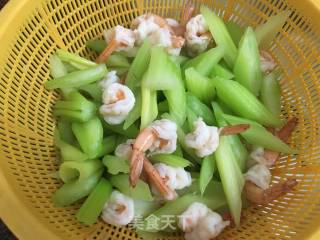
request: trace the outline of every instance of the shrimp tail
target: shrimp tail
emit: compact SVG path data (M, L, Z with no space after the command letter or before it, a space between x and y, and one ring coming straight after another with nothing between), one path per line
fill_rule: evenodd
M241 133L249 129L250 127L250 125L248 124L237 124L239 125L227 126L220 129L220 136L234 135L237 134Z
M256 185L250 181L247 181L245 185L245 191L247 199L251 202L255 204L260 204L262 205L267 204L272 201L284 195L289 192L298 184L297 180L293 179L289 179L284 182L276 184L268 189L264 190L260 188Z
M189 0L188 0L182 12L180 19L180 23L182 26L186 26L186 25L191 18L195 10L195 5Z
M129 176L130 181L130 185L133 187L135 187L139 179L143 169L143 165L144 153L142 152L136 151L138 150L133 149L132 155L130 163L130 178Z
M298 124L298 118L294 117L288 121L286 125L282 127L279 131L274 133L274 135L275 135L282 140L282 141L287 142L292 133ZM268 166L273 166L277 160L279 158L280 154L279 152L275 152L270 150L265 150L264 154L264 158L267 160Z
M101 63L105 62L108 58L114 51L118 46L118 43L114 37L109 43L107 47L104 50L98 57L96 60L96 63Z
M154 185L154 186L161 194L166 200L172 200L176 198L177 196L176 192L175 191L170 189L165 183L158 172L146 157L144 157L143 167L145 172L148 177L149 182Z

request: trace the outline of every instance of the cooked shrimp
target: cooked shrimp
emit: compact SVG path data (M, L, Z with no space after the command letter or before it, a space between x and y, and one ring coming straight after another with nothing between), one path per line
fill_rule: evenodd
M294 117L293 118L289 120L285 126L275 134L275 135L279 137L282 141L287 142L292 133L298 124L298 119ZM279 157L280 153L269 150L265 150L263 156L263 157L266 161L268 166L273 166Z
M276 66L277 65L271 54L265 50L260 50L260 57L261 71L264 73L271 72Z
M177 196L176 192L168 186L163 178L162 178L157 170L150 162L147 158L144 158L143 165L144 170L146 174L151 185L155 188L156 188L158 193L160 193L163 198L167 200L172 200L176 198Z
M120 81L119 77L117 76L117 72L115 71L112 71L108 72L106 76L99 82L100 87L104 90L103 91L107 89L111 84L115 83L119 83Z
M204 18L201 14L198 15L190 19L186 26L186 30L185 35L187 48L190 55L196 55L205 51L207 48L212 38L207 25Z
M116 26L115 28L105 31L104 34L105 40L107 41L108 45L104 50L98 57L96 60L97 63L101 63L107 60L108 57L115 51L125 51L129 49L134 47L135 39L133 32L129 29L127 29L121 26Z
M134 217L134 203L133 199L117 191L113 191L111 195L109 200L106 203L102 211L102 215L101 216L104 221L108 223L113 225L120 226L126 225L132 221Z
M136 41L139 46L148 37L152 45L157 45L162 46L166 49L169 54L175 55L179 55L180 51L184 44L185 39L179 36L176 36L170 24L174 24L172 20L168 22L167 20L155 14L145 14L137 18L132 22L131 27L135 35Z
M104 90L103 95L103 104L100 108L100 112L106 122L110 124L119 124L123 122L127 116L134 106L135 102L135 98L132 92L127 86L117 83L113 83Z
M250 181L256 185L260 188L264 190L265 190L269 187L271 179L271 174L269 170L265 165L261 164L256 164L256 165L250 168L244 176L247 181Z
M237 134L247 130L250 126L246 124L231 126L224 127L220 129L216 127L212 126L207 126L205 122L200 118L194 122L195 129L194 132L187 134L185 138L186 145L191 148L195 149L196 155L200 157L204 157L209 155L216 151L219 145L219 136Z
M214 238L218 236L222 231L226 227L230 224L230 221L224 221L218 213L214 212L205 205L201 203L195 202L190 205L186 211L182 213L183 214L179 217L179 221L178 225L185 233L185 240L209 240Z
M244 189L245 193L246 196L249 201L255 204L262 204L260 205L266 204L284 195L292 190L298 183L295 179L290 179L280 183L278 183L264 190L252 182L250 181L246 181Z
M134 139L128 139L127 141L118 145L115 150L115 156L120 157L127 160L131 160L130 159L132 152L132 147L134 143Z
M132 186L136 186L135 185L141 173L143 165L143 161L146 151L149 150L150 154L163 153L172 153L176 150L177 134L177 125L173 122L166 119L162 119L154 122L148 127L142 130L135 140L133 147L133 150L130 162L130 181Z

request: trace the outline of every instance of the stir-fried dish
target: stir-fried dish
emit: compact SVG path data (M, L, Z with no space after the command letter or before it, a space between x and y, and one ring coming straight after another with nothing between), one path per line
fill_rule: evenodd
M281 120L281 94L279 82L283 74L269 48L273 40L291 12L282 12L255 28L240 26L233 22L225 22L206 6L201 6L200 13L196 16L194 5L187 3L179 20L163 17L153 13L147 13L134 19L129 26L116 26L103 32L104 40L88 40L86 47L96 55L95 62L59 48L50 58L51 79L45 85L48 90L59 90L62 98L55 103L53 114L57 119L57 126L54 133L55 146L59 149L61 165L56 175L64 184L53 194L53 203L60 208L85 199L75 217L81 224L92 225L100 218L109 225L134 227L140 236L159 236L163 233L181 231L187 240L207 240L215 238L226 228L240 225L243 219L241 210L251 205L262 205L267 204L293 190L297 183L296 179L286 179L274 181L270 169L276 164L280 154L298 154L287 143L298 122L296 118Z

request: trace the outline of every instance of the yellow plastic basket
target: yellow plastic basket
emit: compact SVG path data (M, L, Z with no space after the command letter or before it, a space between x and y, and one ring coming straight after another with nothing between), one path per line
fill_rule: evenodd
M52 115L52 107L55 101L59 97L57 93L47 91L42 84L49 78L48 58L58 47L89 57L93 57L85 48L85 43L88 39L99 38L103 30L119 24L128 25L132 19L145 12L154 12L164 16L178 17L185 1L177 0L11 0L0 14L0 167L0 216L20 239L77 239L138 239L137 235L127 228L118 228L99 222L90 228L76 222L74 214L79 206L56 208L51 204L51 196L61 183L49 177L58 167L53 141L54 119ZM243 25L255 26L281 10L290 8L293 12L270 50L284 71L286 77L281 81L283 101L283 118L298 116L300 125L289 143L301 151L298 157L282 156L273 170L275 182L287 177L295 177L299 182L297 190L265 206L250 208L244 212L245 220L241 227L227 229L218 239L320 239L320 138L319 133L320 113L320 86L318 78L320 77L320 2L316 0L206 0L196 2L198 7L202 2L213 8L219 15ZM182 239L178 235L166 239Z

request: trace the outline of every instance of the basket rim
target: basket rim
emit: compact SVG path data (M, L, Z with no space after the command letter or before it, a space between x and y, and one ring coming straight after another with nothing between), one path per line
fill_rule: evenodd
M46 224L40 221L40 220L26 205L19 197L18 191L12 187L4 173L5 168L1 167L0 172L0 216L3 221L19 239L29 240L33 240L36 234L39 239L43 239L58 240L62 237L53 231L50 231ZM6 50L10 44L16 33L16 29L25 21L31 12L35 10L45 0L10 0L0 12L0 37L1 41L0 56L0 62L4 61L5 59ZM299 0L288 0L292 5L296 7L304 13L304 15L309 17L313 24L320 28L320 23L317 18L320 16L320 0L307 0L303 1ZM320 227L317 227L314 231L309 233L308 240L315 240L320 239ZM4 159L6 158L1 151L0 154L0 159ZM4 161L0 161L0 165L3 165Z

